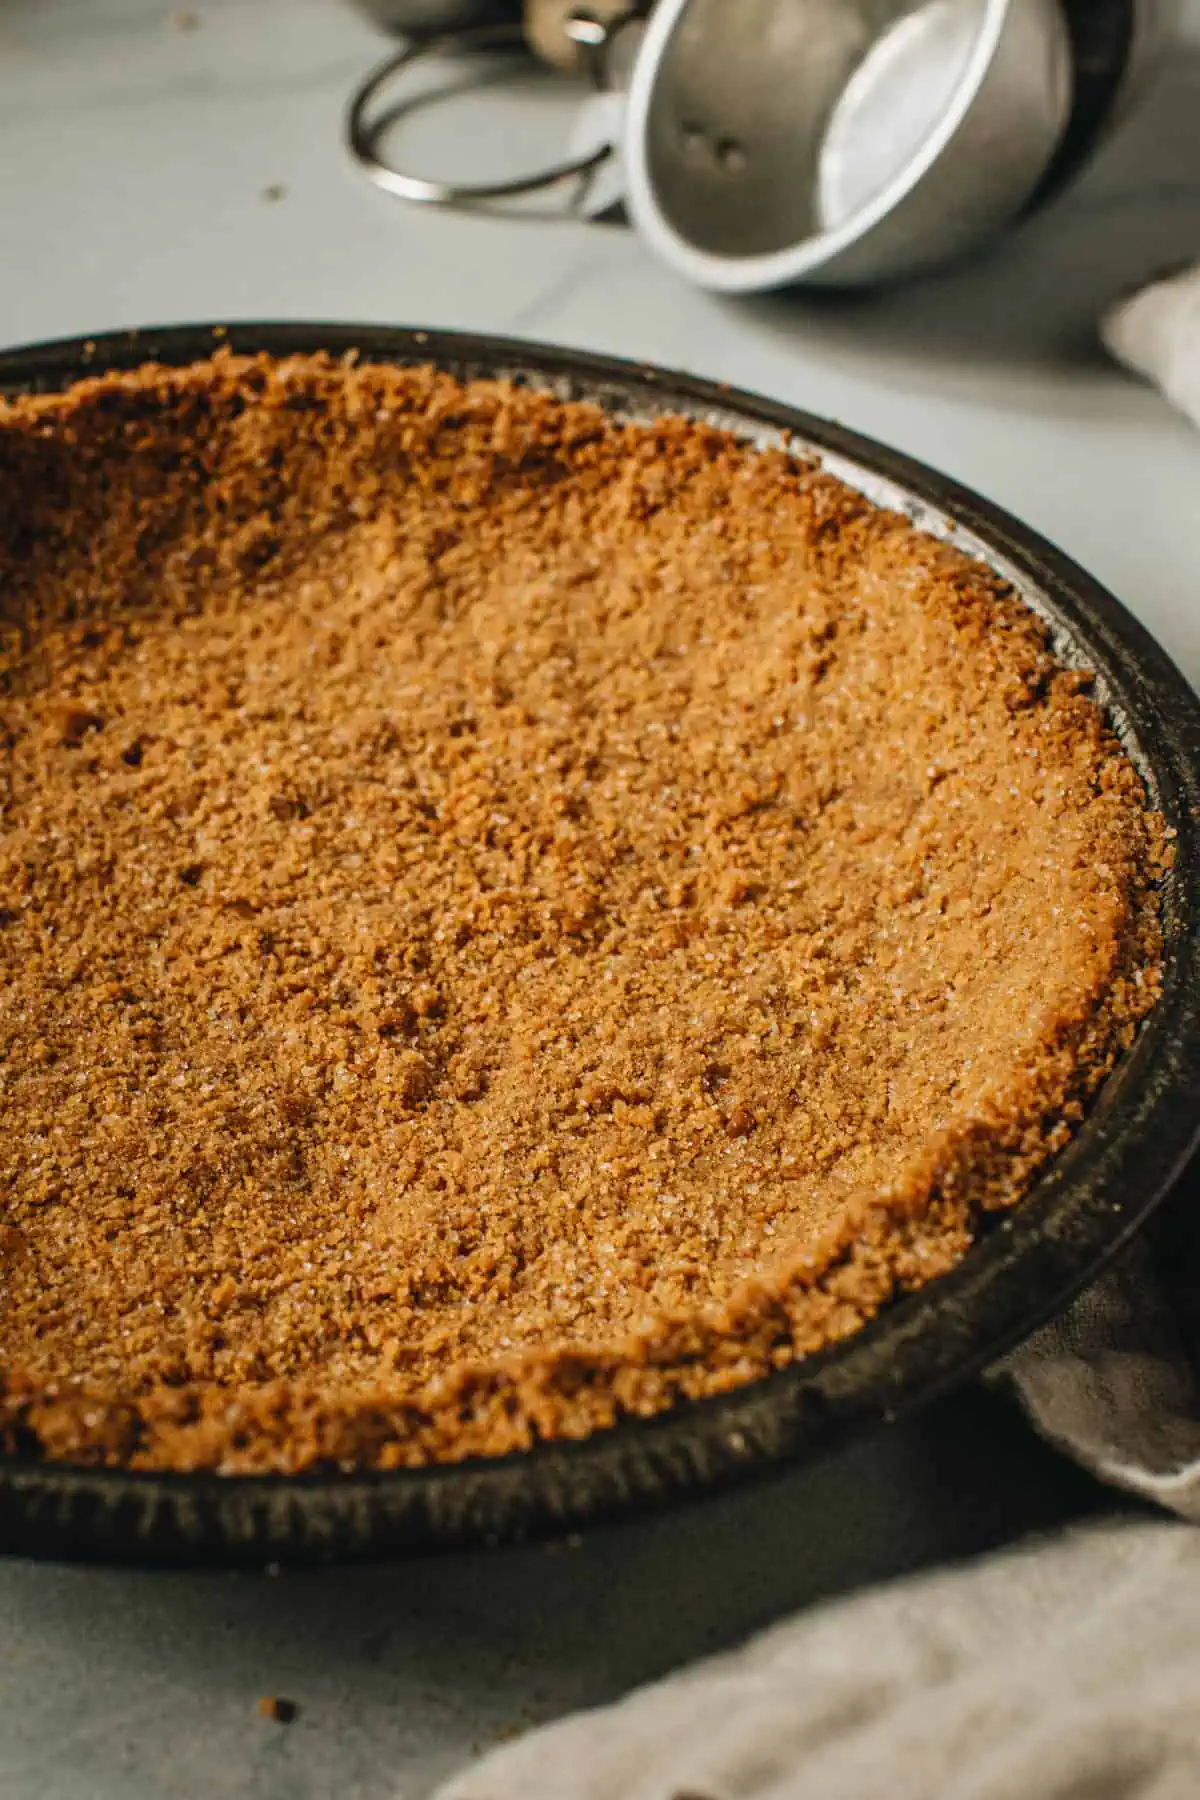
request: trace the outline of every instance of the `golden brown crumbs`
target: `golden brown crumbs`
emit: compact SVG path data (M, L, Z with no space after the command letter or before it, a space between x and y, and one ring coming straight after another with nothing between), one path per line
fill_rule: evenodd
M988 571L812 468L692 422L632 425L508 385L313 359L222 356L181 372L150 368L0 405L0 1255L4 1316L0 1441L54 1459L231 1472L404 1465L508 1451L734 1387L839 1339L961 1258L987 1210L1012 1206L1067 1137L1158 993L1164 830L1080 675L1056 666L1040 624Z

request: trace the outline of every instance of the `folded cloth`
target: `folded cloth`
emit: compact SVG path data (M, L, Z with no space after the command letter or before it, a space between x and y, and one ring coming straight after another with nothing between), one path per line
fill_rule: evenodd
M996 1373L1009 1383L1038 1432L1102 1479L1200 1524L1200 1294L1200 1255L1178 1255L1178 1232L1164 1240L1140 1239L1116 1266L1055 1321L1033 1336Z
M487 1757L443 1789L437 1800L1131 1800L1195 1800L1200 1793L1200 1532L1132 1519L1080 1530L958 1570L906 1580L862 1597L827 1604L778 1625L732 1653L697 1664L612 1706L559 1722ZM1159 1224L1059 1319L1029 1339L991 1378L1012 1388L1036 1430L1101 1477L1200 1523L1200 1185L1188 1180Z
M1101 323L1101 334L1109 350L1122 362L1157 385L1175 406L1200 425L1200 265L1156 282L1114 306Z
M488 1757L443 1789L438 1800L1135 1800L1194 1800L1200 1789L1200 1535L1184 1525L1129 1522L1075 1530L1049 1544L994 1556L972 1567L909 1580L790 1619L731 1654L703 1662L609 1707L550 1726Z

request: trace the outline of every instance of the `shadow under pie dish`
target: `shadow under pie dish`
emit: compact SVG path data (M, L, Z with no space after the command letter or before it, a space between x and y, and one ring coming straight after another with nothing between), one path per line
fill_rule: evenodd
M105 371L63 393L14 395L0 414L5 824L0 856L4 1439L15 1461L231 1478L488 1467L619 1436L626 1420L703 1418L714 1397L768 1389L971 1262L1067 1143L1162 994L1172 957L1163 904L1181 828L1071 656L996 569L873 502L809 459L681 414L655 423L465 367L422 367L413 341L399 361L229 353Z

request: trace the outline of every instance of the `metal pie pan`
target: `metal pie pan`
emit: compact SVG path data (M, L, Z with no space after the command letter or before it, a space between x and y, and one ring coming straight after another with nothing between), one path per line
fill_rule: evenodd
M954 1271L890 1309L849 1341L726 1396L681 1406L655 1420L626 1422L577 1443L550 1443L500 1458L398 1472L264 1477L138 1473L0 1457L0 1550L28 1554L153 1563L311 1561L403 1555L558 1532L781 1470L934 1398L985 1368L1061 1308L1119 1251L1174 1186L1200 1136L1200 946L1195 927L1200 841L1200 701L1163 651L1118 602L1065 556L1007 515L945 477L843 428L757 397L667 371L513 341L421 330L292 323L151 329L20 349L0 355L0 392L56 391L83 376L155 361L182 366L224 344L245 353L358 352L363 361L435 365L464 377L500 375L628 417L683 413L818 457L839 477L989 565L1049 624L1060 657L1096 671L1098 693L1157 804L1177 833L1178 859L1166 897L1167 970L1164 995L1078 1134L1018 1210L995 1223Z

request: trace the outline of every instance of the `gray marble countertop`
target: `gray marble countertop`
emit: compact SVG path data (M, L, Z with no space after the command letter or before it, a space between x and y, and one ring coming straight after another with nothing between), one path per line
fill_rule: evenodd
M889 296L726 302L686 290L621 229L410 211L372 189L348 166L339 144L339 114L352 83L382 47L373 27L339 0L204 0L185 14L142 0L5 0L0 10L0 345L135 324L276 317L399 322L507 332L656 360L759 389L844 421L942 467L1022 516L1086 564L1145 620L1194 680L1200 677L1200 438L1155 397L1105 363L1095 343L1095 316L1113 294L1200 252L1200 0L1190 0L1185 39L1150 104L1072 197L966 268ZM420 1799L467 1756L530 1722L606 1697L817 1597L997 1543L1113 1502L1035 1443L996 1400L973 1392L770 1486L590 1535L586 1541L386 1568L273 1575L127 1572L0 1561L0 1790L8 1800ZM528 83L519 102L493 90L425 119L415 142L440 173L551 147L562 117L551 95ZM271 1725L255 1709L263 1694L284 1694L300 1706L293 1725Z

